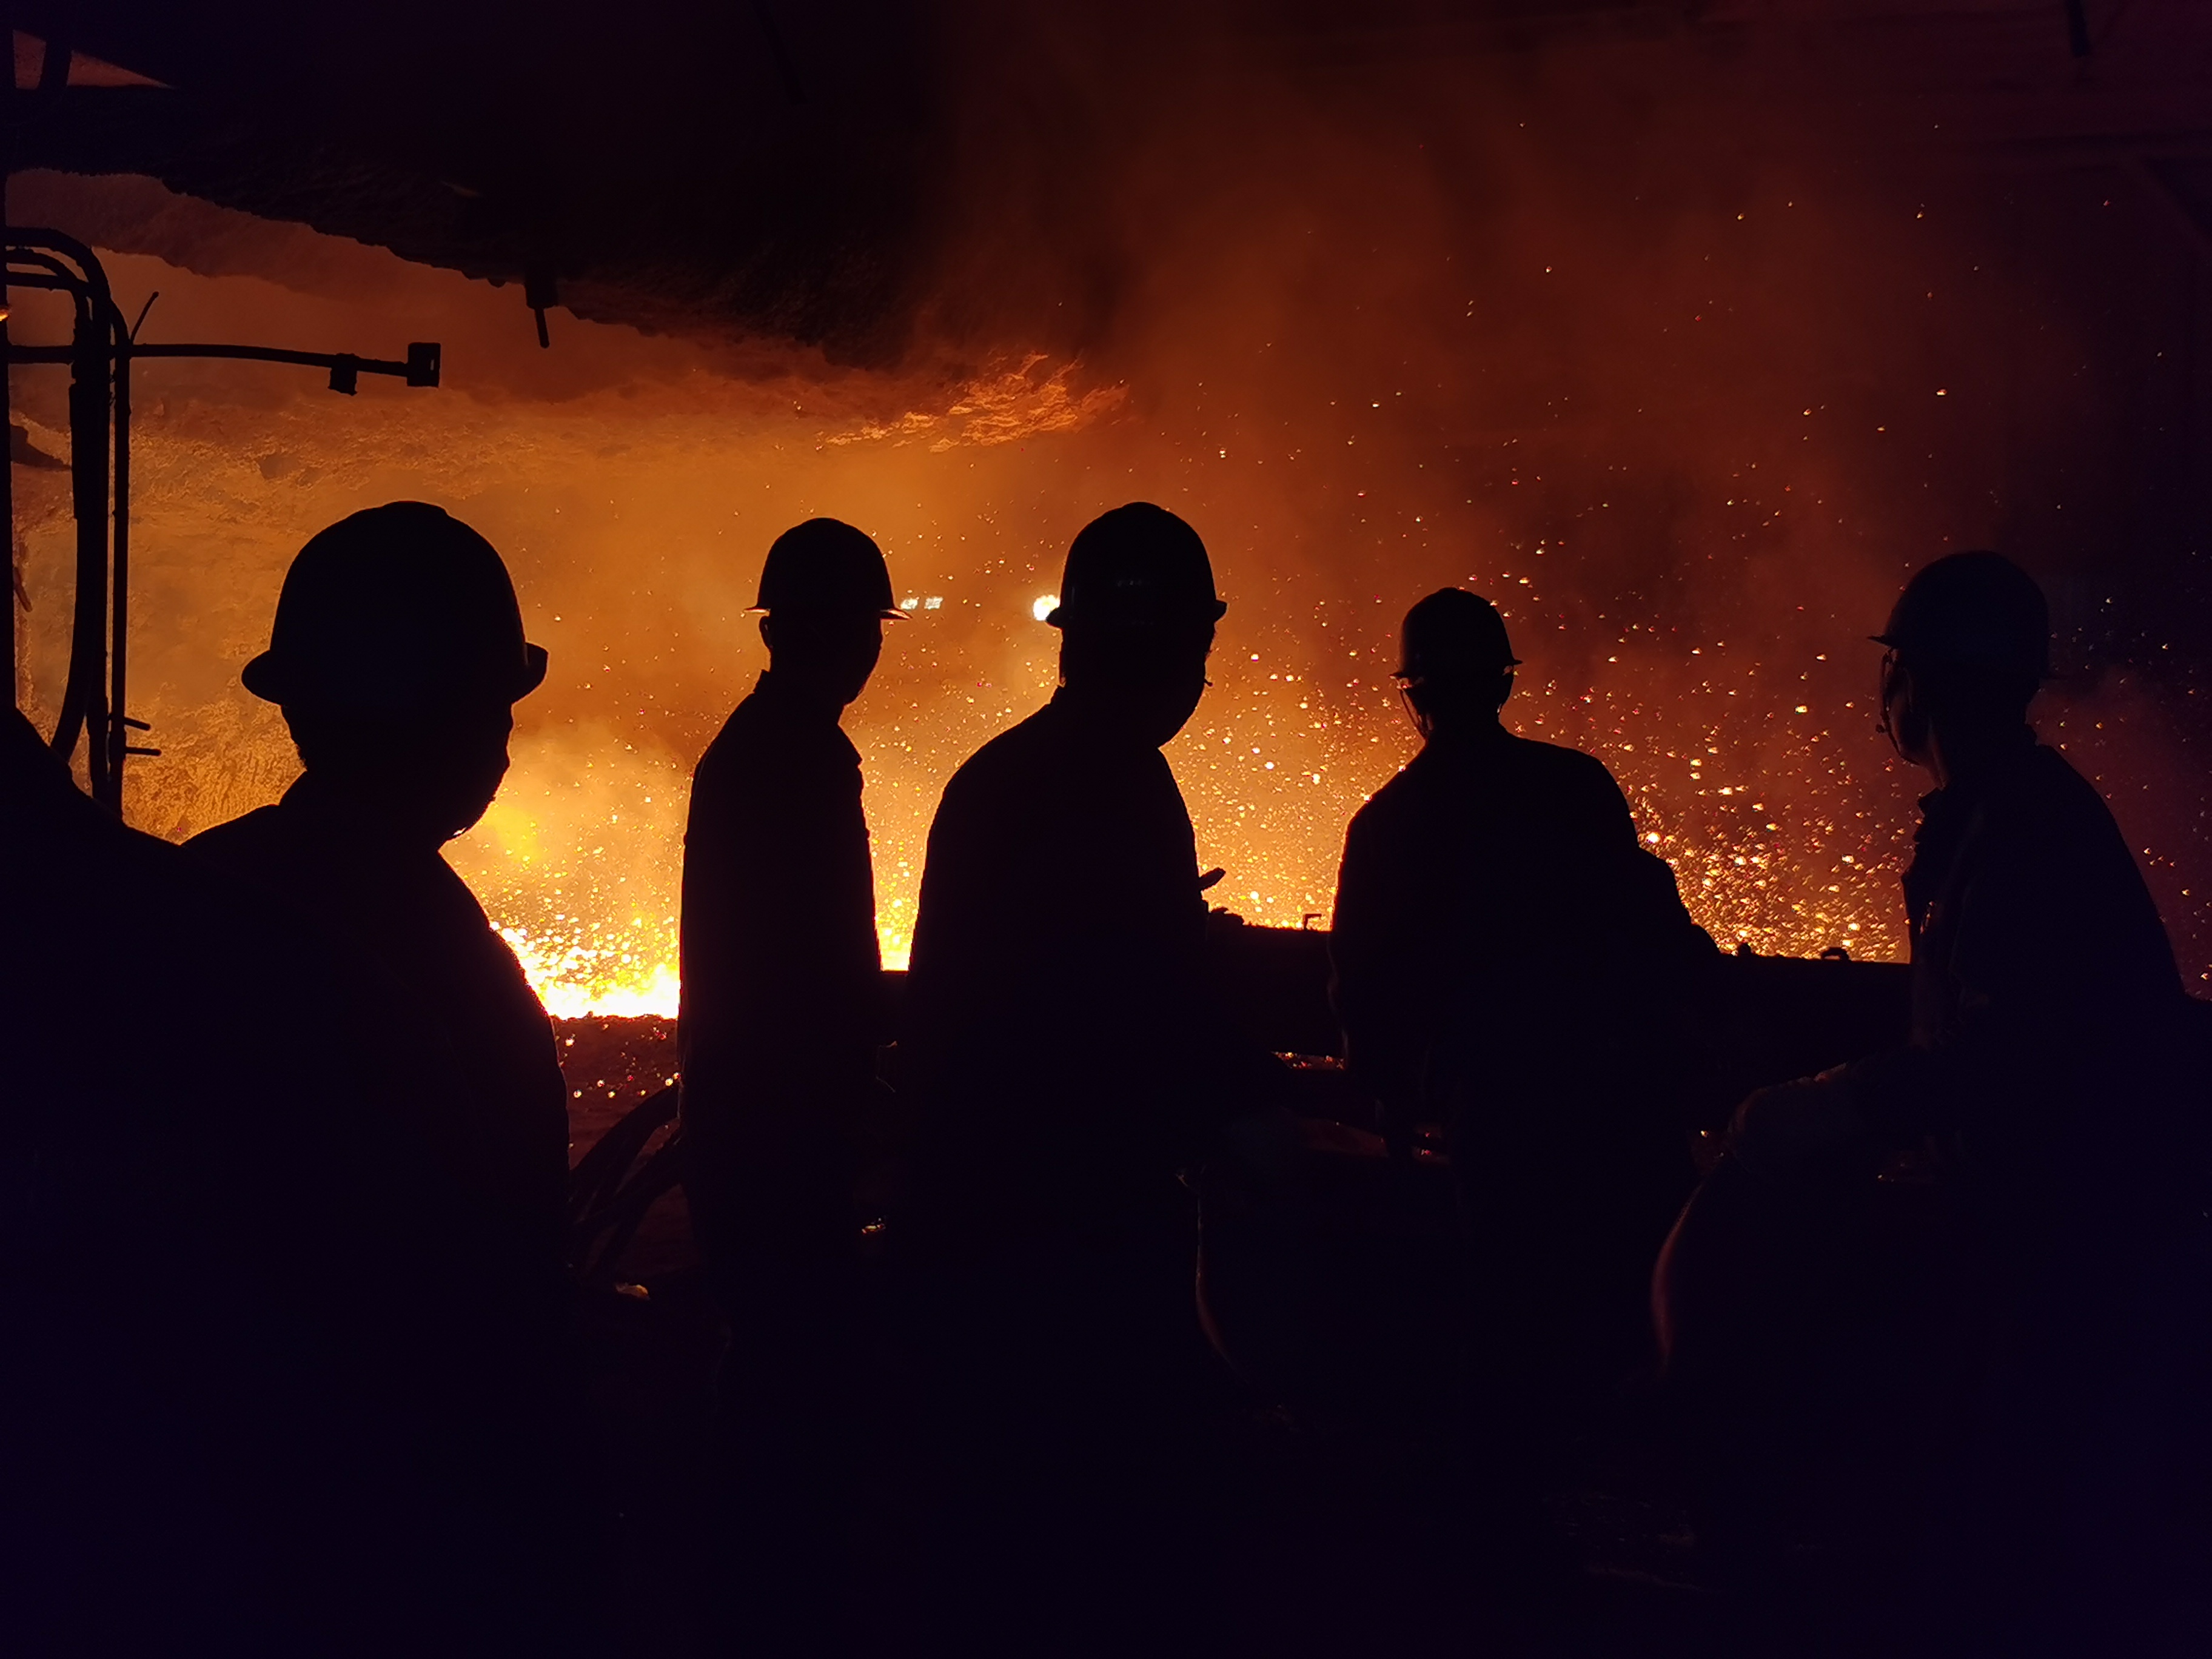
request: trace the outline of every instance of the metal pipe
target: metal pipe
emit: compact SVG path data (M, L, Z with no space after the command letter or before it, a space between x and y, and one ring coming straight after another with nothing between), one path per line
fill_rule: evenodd
M73 369L70 400L73 515L77 534L77 567L70 661L52 749L64 759L74 753L80 732L87 735L86 768L90 794L112 809L116 804L113 780L107 763L106 655L109 597L107 525L111 354L117 315L103 268L89 247L58 232L16 232L8 239L4 264L11 284L70 292L76 304L71 345L56 349L53 361L67 361ZM36 267L32 272L12 270L19 261ZM11 349L9 364L21 360Z
M77 535L76 585L70 665L52 748L65 757L74 753L80 732L85 735L87 781L93 799L119 812L119 773L114 765L109 684L112 640L109 525L112 358L121 323L102 267L88 246L58 234L37 233L37 242L9 243L7 258L41 268L36 273L15 273L19 284L70 291L76 301L76 321L67 359L72 369L70 404L73 514ZM79 266L73 274L62 261Z
M372 359L343 353L318 353L276 348L223 343L171 343L137 344L130 349L133 358L217 358L286 363L324 368L336 378L346 374L372 374L404 379L410 386L437 386L441 372L441 354L436 343L415 343L406 360ZM64 364L75 361L73 348L57 345L12 346L9 357L18 364ZM58 282L34 285L60 287ZM24 280L20 272L15 279L21 284Z
M113 342L112 365L112 421L113 449L109 719L106 728L107 773L112 807L121 816L125 763L131 751L126 720L126 672L128 645L131 342L118 315L109 322Z
M130 755L159 753L129 743L130 732L147 728L127 715L131 391L132 362L137 357L220 358L286 363L325 368L333 391L351 395L362 372L399 378L410 386L438 386L441 377L441 349L437 343L412 342L400 361L239 344L185 343L139 345L121 316L99 259L88 246L57 231L9 228L0 263L0 301L9 284L70 293L76 302L76 324L69 346L18 346L6 339L4 305L0 305L0 416L6 415L6 374L17 363L69 364L73 370L70 399L73 514L77 533L76 589L69 671L52 747L64 758L73 756L80 732L85 736L87 775L92 797L120 815L123 774ZM8 474L0 469L0 521L12 526ZM13 670L16 658L12 619L6 659ZM0 171L0 223L4 222L4 171ZM111 441L113 461L112 498L109 466Z
M116 804L107 769L106 679L109 590L108 542L110 377L109 325L87 294L79 301L69 402L71 442L72 503L77 541L76 588L70 662L64 695L63 718L52 746L65 757L73 753L80 731L87 732L86 766L89 794L111 810Z
M0 434L9 445L9 456L0 462L0 539L5 542L9 570L5 602L9 618L3 657L10 687L11 707L20 707L21 689L17 639L21 611L14 532L12 398L9 380L12 359L8 333L9 304L7 259L0 257ZM10 40L10 58L6 73L0 76L0 246L5 246L8 185L12 169L15 92L12 58L13 32L9 15L0 13L0 34Z

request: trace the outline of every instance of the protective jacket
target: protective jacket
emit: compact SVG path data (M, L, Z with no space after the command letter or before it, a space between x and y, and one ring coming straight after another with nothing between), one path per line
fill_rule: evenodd
M550 1024L514 957L464 884L434 848L398 848L362 832L355 817L307 775L278 802L191 839L181 857L273 944L257 970L324 996L333 1038L300 1077L299 1107L324 1115L349 1098L366 1102L376 1144L364 1162L374 1173L375 1238L387 1244L369 1285L327 1287L337 1316L356 1324L363 1388L407 1423L404 1440L374 1449L391 1462L394 1512L373 1511L383 1535L435 1601L447 1633L480 1645L516 1640L545 1653L579 1650L594 1639L593 1583L577 1566L599 1544L598 1514L567 1449L576 1443L566 1353L574 1287L565 1259L567 1098ZM319 1196L335 1209L345 1203L345 1186L333 1181Z
M2087 781L2023 727L2016 748L1984 775L1925 795L1905 887L1912 942L1912 1025L1907 1045L1856 1062L1842 1073L1854 1107L1889 1143L1909 1146L1933 1138L1972 1187L2017 1221L2051 1220L2057 1194L2087 1194L2104 1176L2124 1177L2141 1195L2145 1179L2179 1174L2201 1130L2176 1093L2188 1006L2155 904L2107 806Z
M1336 1000L1352 1064L1395 1116L1448 1115L1474 1101L1492 1117L1548 1112L1563 1085L1638 1051L1671 981L1668 969L1711 959L1711 941L1686 914L1666 864L1641 848L1623 794L1600 761L1577 750L1522 738L1495 725L1475 732L1437 735L1355 816L1347 833L1330 939Z
M1236 1106L1245 1061L1211 1007L1201 967L1206 921L1189 814L1160 750L1099 730L1062 694L973 755L948 783L931 830L902 1031L929 1104L928 1165L939 1219L1002 1238L1078 1233L1172 1188L1176 1170Z
M834 1254L850 1249L849 1159L842 1133L858 1094L872 1086L876 1048L888 1038L860 757L830 709L792 696L769 672L739 705L696 767L686 832L683 888L681 1040L687 1188L713 1265L746 1248Z
M465 884L434 849L398 849L359 832L345 811L305 775L277 803L194 836L184 848L187 860L238 891L255 896L319 944L369 1048L358 1059L399 1129L417 1137L449 1187L448 1223L466 1233L452 1242L459 1257L504 1280L519 1316L556 1317L566 1294L567 1096L550 1021L514 957Z

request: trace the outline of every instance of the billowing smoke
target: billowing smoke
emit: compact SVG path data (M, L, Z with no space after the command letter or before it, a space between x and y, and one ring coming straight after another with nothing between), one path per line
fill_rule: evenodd
M1344 822L1414 746L1389 677L1397 617L1424 592L1456 581L1498 599L1525 662L1509 721L1604 757L1698 915L1726 945L1892 957L1902 948L1896 881L1918 785L1874 729L1875 632L1906 573L1948 548L2006 545L2047 580L2065 639L2045 728L2104 787L2146 861L2191 981L2212 969L2201 779L2178 762L2198 727L2188 652L2129 561L2123 359L2158 349L2088 313L2033 249L2101 198L2086 174L2027 205L1976 166L1890 131L1893 111L1808 97L1803 64L1726 60L1687 35L1349 64L1310 33L1237 45L1196 26L1119 45L1064 28L977 56L908 363L860 370L777 342L656 338L556 313L544 353L517 294L179 199L141 179L21 179L15 211L102 239L128 310L158 289L148 338L234 337L373 354L443 339L445 390L366 383L351 401L283 368L168 363L141 371L133 706L165 752L131 773L130 816L173 837L275 796L292 770L281 726L234 678L263 640L285 561L315 527L378 500L422 497L466 516L507 552L553 673L521 710L514 774L491 816L453 854L562 1008L670 1006L678 846L688 768L763 661L747 607L766 544L791 522L830 513L877 536L913 609L848 724L867 761L883 938L895 957L909 935L927 819L952 767L1048 693L1057 638L1034 617L1077 527L1121 501L1155 499L1200 527L1229 601L1206 704L1170 752L1225 903L1270 923L1327 916ZM33 708L58 693L69 550L63 475L18 468ZM16 392L37 446L65 453L59 380L25 370ZM2111 215L2116 264L2143 226Z

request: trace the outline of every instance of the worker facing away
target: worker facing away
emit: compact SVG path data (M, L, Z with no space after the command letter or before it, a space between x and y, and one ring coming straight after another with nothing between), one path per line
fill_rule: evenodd
M1686 1086L1678 992L1717 960L1711 941L1686 914L1667 865L1643 848L1622 793L1601 762L1582 751L1516 736L1501 720L1519 665L1498 609L1474 592L1447 587L1422 599L1405 617L1397 677L1422 750L1355 815L1346 837L1331 940L1334 994L1352 1069L1378 1098L1391 1156L1411 1158L1419 1125L1441 1131L1459 1194L1468 1257L1470 1327L1460 1392L1462 1446L1476 1486L1534 1526L1534 1488L1565 1418L1607 1398L1647 1352L1649 1265L1692 1181L1680 1097Z

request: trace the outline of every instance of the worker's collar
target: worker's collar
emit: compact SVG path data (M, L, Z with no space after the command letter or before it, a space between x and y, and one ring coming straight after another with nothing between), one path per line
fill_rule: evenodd
M1063 684L1055 689L1046 708L1055 722L1088 738L1111 741L1121 734L1115 721L1104 716L1092 702Z
M1425 739L1425 747L1447 753L1475 751L1498 746L1512 736L1495 717L1489 720L1457 726L1437 728Z
M349 856L400 860L440 857L446 839L431 831L405 824L347 787L312 773L303 773L286 791L279 804L287 815L304 825L312 825L311 835L324 844L347 848Z
M2039 746L2033 729L2024 725L2005 739L1967 753L1966 762L1936 790L1920 798L1923 811L1957 810L1962 804L1977 803L1998 789L2032 762Z
M1914 836L1916 845L1923 845L1962 831L1974 814L2032 764L2040 748L2031 729L2022 727L2019 743L2007 744L1983 757L1969 771L1918 799L1922 821Z

